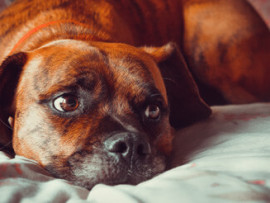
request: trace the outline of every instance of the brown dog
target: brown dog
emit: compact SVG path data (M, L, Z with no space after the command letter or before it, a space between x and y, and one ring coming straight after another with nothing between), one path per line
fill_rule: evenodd
M177 129L209 116L210 110L200 97L196 86L181 54L175 44L167 42L173 41L182 47L193 74L208 87L212 85L230 102L247 102L268 99L270 83L267 83L265 75L269 71L264 67L269 61L269 32L263 22L245 1L223 0L179 1L138 0L115 2L108 0L97 1L49 0L45 2L36 0L16 1L0 15L1 31L1 45L0 59L2 63L0 71L0 108L2 121L8 121L13 129L11 134L3 124L0 129L3 136L3 143L12 140L15 153L37 161L54 176L67 179L78 185L90 188L97 183L115 184L122 183L136 184L165 170L165 158L171 151L172 130L170 124ZM156 47L137 47L151 44ZM256 65L256 71L251 69ZM235 87L231 92L230 87Z

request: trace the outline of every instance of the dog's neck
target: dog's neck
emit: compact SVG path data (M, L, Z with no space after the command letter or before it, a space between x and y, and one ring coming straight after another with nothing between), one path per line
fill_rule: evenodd
M37 26L30 30L20 38L10 51L8 55L11 55L22 50L25 51L29 51L35 49L56 39L73 39L91 41L98 41L109 42L111 41L111 37L105 33L91 29L89 25L72 20L59 20L57 21L51 21Z

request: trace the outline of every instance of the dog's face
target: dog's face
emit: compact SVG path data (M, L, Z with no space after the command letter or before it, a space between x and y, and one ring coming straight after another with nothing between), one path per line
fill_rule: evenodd
M29 59L25 65L17 91L16 107L13 140L16 154L36 160L50 172L56 176L70 180L88 188L99 182L108 184L125 183L137 183L163 171L165 167L164 156L164 149L158 145L170 145L170 139L167 139L169 143L160 143L164 137L170 138L170 127L168 120L168 105L165 88L161 76L153 59L143 54L141 50L121 45L115 47L111 44L103 47L91 46L86 43L63 40L55 42L45 47L28 54Z
M5 70L20 66L22 67L17 75L17 81L13 88L16 89L12 100L13 105L6 105L12 101L2 102L0 106L5 106L7 115L14 117L13 146L15 153L37 161L42 166L55 176L69 180L76 184L90 189L97 183L113 184L124 183L135 184L152 177L165 169L165 156L170 153L172 136L169 120L169 106L166 89L157 62L163 58L165 48L161 48L154 51L150 49L151 54L147 54L143 49L121 44L97 43L89 43L72 40L58 40L31 52L18 54L3 65ZM22 65L17 61L23 59Z

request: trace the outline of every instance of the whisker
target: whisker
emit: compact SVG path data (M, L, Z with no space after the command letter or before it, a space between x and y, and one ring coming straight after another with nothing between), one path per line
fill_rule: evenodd
M163 78L164 81L173 82L171 83L176 83L176 81L170 78Z
M6 127L12 131L14 130L10 127L10 125L5 123L1 118L0 121L5 127Z
M1 146L0 150L4 148L5 147L6 147L12 143L12 141L9 141L9 142Z
M11 146L8 146L12 144L12 141L7 142L9 143L3 144L5 145L0 144L1 148L0 146L0 151L3 151L8 150L9 151Z

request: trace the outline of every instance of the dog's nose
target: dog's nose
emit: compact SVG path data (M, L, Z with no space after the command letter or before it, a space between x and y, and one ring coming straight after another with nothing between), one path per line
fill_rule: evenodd
M127 161L132 161L144 158L151 153L151 149L150 145L141 135L134 133L119 133L108 138L105 142L105 147L108 151L113 153L117 156L122 157Z

